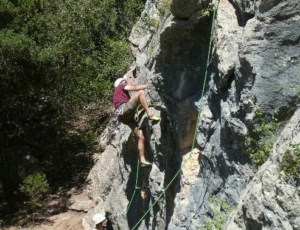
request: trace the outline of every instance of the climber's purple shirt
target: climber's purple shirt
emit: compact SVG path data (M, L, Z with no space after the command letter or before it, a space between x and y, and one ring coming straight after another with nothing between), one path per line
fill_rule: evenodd
M115 89L115 90L113 94L113 104L115 109L117 109L121 104L126 103L130 100L130 96L128 91L124 89L126 85L125 83L120 83Z

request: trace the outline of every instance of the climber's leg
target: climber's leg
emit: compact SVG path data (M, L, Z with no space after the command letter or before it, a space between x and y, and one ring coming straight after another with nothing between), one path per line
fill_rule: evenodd
M148 118L151 120L159 121L160 119L160 117L156 116L154 116L149 108L150 103L148 103L146 98L144 90L138 90L135 95L129 100L129 103L133 105L135 108L139 105L137 104L140 103L144 109L147 114Z
M148 167L146 166L151 166L152 164L146 161L145 154L145 138L143 134L142 130L140 130L137 126L134 130L135 133L138 139L138 149L141 165L141 166Z

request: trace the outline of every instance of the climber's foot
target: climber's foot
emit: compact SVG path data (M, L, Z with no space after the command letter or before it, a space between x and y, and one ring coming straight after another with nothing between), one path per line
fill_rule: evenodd
M149 116L148 119L152 121L159 121L161 118L158 116L157 116L151 115L153 116Z
M147 162L141 162L140 165L142 167L152 167L152 163L145 161Z

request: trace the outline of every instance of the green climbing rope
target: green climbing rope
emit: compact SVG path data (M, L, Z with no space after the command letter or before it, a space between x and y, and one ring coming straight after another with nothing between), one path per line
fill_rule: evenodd
M212 22L210 38L209 47L207 58L207 63L205 72L203 85L202 92L200 100L201 101L201 98L203 98L205 88L207 77L207 73L211 52L214 30L215 30L215 24L216 12L218 8L219 0L217 0L216 6L215 6L213 14L213 18ZM135 230L140 223L144 218L150 211L153 206L158 202L165 193L170 186L177 177L182 170L182 168L180 168L158 197L156 199L153 203L140 219L134 226L131 230ZM197 129L199 122L200 113L202 109L202 103L200 103L200 105L198 111L197 121L196 123L193 141L192 145L191 150L194 148L197 130ZM127 210L128 211L129 207Z
M134 197L137 189L137 186L139 174L139 160L138 158L137 166L136 175L135 188L133 194L127 207L126 214L127 217L128 212Z
M144 218L150 211L153 206L158 202L165 193L165 192L176 178L177 176L181 171L181 169L179 170L178 171L169 183L164 190L157 198L144 214L131 230L137 229L136 228Z
M194 148L196 136L198 124L199 124L200 112L202 109L202 104L201 100L204 94L205 86L206 85L207 73L210 57L211 54L212 40L215 27L215 22L217 7L218 9L219 0L218 0L215 8L213 13L213 17L211 29L210 40L208 53L207 58L206 68L205 72L203 85L202 92L199 102L200 102L198 113L197 120L194 133L193 141L192 145L192 149Z

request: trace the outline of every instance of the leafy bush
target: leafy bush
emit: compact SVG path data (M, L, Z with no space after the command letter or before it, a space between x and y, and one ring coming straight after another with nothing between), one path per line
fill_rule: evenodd
M281 165L281 170L283 170L285 172L286 176L290 176L295 180L297 180L299 178L300 168L300 143L296 143L298 144L291 144L290 147L284 155L283 158Z
M162 0L157 3L157 8L162 16L165 14L169 14L170 12L170 8L172 0Z
M216 7L216 2L212 1L214 2L210 2L207 6L202 8L201 10L201 14L204 16L210 16L214 10L217 6Z
M0 139L0 146L6 146L6 151L0 151L0 165L12 165L12 167L0 167L0 178L4 196L7 201L13 196L12 192L18 188L21 175L19 170L20 166L18 159L29 152L37 160L36 168L46 173L48 181L51 187L64 186L68 183L85 177L84 173L89 169L90 162L88 153L97 147L94 142L95 138L90 133L84 134L90 130L99 134L103 129L103 124L108 120L111 113L111 96L113 88L112 82L118 77L122 76L133 59L127 38L132 28L144 7L145 0L104 0L100 1L94 0L81 1L37 0L16 1L0 0L0 68L1 78L0 91L2 95L0 99L1 108L0 119L1 130L3 135ZM85 108L91 105L97 105L98 115L90 114ZM80 121L83 116L90 118L86 124ZM86 165L81 163L84 158Z
M38 208L42 207L43 203L43 199L46 193L48 193L49 187L45 174L37 172L26 177L20 186L20 191L29 197L29 203L32 210L36 210Z
M246 137L246 142L247 152L249 153L250 157L250 158L255 165L262 165L268 158L272 149L274 142L274 136L276 131L277 125L276 121L278 120L273 117L270 118L272 119L268 119L259 109L255 109L255 116L256 124L254 128L250 134Z
M213 209L214 213L214 215L213 219L208 220L203 224L205 225L196 229L198 230L221 230L223 225L224 225L228 215L233 209L233 207L229 206L228 205L224 200L219 201L216 197L212 196L210 200L214 207Z

